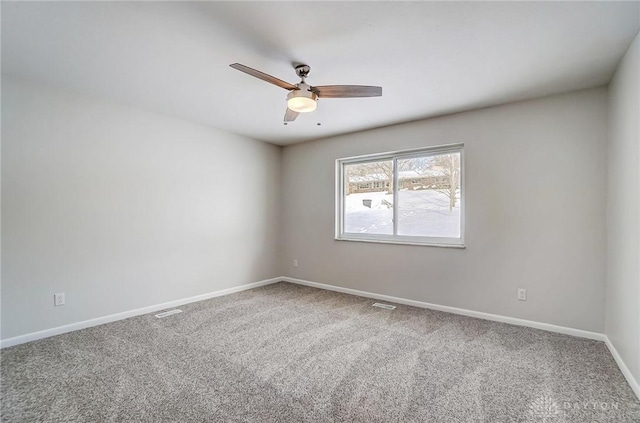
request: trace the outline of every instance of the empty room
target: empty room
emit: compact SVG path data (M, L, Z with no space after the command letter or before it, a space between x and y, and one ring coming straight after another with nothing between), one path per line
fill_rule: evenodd
M5 422L485 422L640 423L640 2L375 2L202 2L56 2L1 1L1 182L0 421Z

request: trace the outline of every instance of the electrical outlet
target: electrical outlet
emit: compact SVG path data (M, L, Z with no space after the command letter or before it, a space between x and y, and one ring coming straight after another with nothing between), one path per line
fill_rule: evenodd
M63 293L56 293L58 294L54 294L54 306L61 306L65 305L65 294Z
M298 267L298 261L299 260L295 259L293 261L293 267Z
M521 301L526 301L526 297L527 293L526 294L526 289L518 289L517 294L517 299Z

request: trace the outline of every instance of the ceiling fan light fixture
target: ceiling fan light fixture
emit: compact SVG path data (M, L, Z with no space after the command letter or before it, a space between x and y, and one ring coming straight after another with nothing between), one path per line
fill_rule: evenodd
M302 89L298 89L290 92L287 96L287 104L288 108L296 112L300 113L304 113L311 112L315 110L317 106L317 95L310 91Z

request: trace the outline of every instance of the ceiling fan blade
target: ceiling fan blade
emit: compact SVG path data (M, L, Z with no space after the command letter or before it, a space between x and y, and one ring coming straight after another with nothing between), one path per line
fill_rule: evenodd
M298 117L299 113L287 108L284 118L284 122L291 122L295 120Z
M382 95L382 87L376 86L343 85L329 85L325 86L315 86L310 89L322 98L341 98L364 97L376 97Z
M238 63L230 64L230 67L270 83L285 89L290 90L294 90L298 88L294 85L262 72Z

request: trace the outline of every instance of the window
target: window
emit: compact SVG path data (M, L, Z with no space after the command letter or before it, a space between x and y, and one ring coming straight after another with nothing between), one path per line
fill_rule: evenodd
M440 147L356 157L337 160L338 181L337 188L338 199L336 225L336 239L349 240L463 247L464 217L463 145L452 145Z

